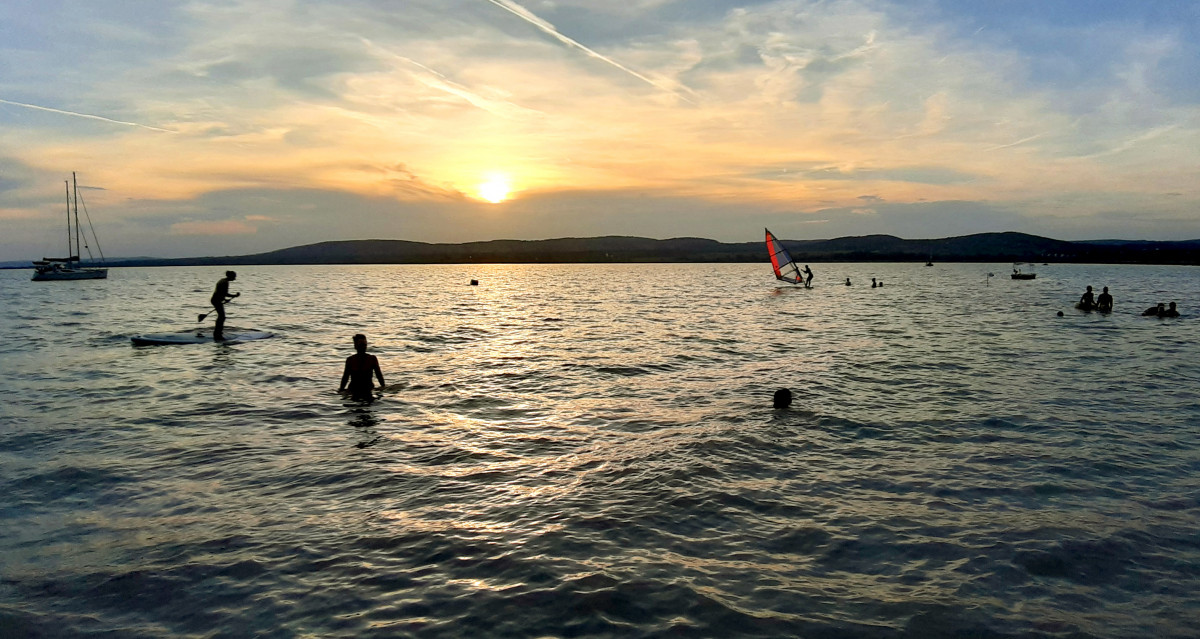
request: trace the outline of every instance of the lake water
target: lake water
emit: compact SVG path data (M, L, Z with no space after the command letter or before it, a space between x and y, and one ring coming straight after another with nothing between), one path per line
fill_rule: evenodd
M107 281L32 283L27 270L0 273L0 636L234 637L1193 637L1200 619L1200 282L1192 267L1040 265L1036 281L1011 281L1007 264L816 264L813 290L776 287L767 264L240 267L229 325L274 331L277 338L246 344L133 347L131 334L192 329L224 267L113 269ZM350 402L335 392L355 332L366 333L390 386L369 406ZM1109 316L1071 308L1087 284L1113 287L1117 310ZM1142 308L1174 299L1180 303L1180 319L1142 318ZM783 385L797 393L790 410L772 410L771 393Z

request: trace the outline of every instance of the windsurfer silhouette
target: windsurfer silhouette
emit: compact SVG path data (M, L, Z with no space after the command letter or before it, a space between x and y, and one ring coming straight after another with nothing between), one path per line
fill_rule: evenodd
M213 334L213 340L224 340L223 331L226 317L224 307L225 303L239 296L240 293L229 294L229 284L236 279L236 272L232 271L226 271L225 277L219 280L210 300L217 313L216 323Z
M811 283L813 276L813 274L808 265L805 265L803 272L805 275L805 285L807 288L811 288Z
M378 378L381 389L385 387L385 382L377 359L374 355L366 354L367 338L362 334L354 334L353 342L356 353L346 359L345 366L338 392L345 392L349 381L349 391L354 399L370 401L373 388L372 373Z

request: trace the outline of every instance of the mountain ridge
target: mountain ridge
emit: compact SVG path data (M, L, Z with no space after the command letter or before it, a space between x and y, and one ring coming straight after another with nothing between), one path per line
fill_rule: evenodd
M690 262L765 262L769 260L762 241L731 243L696 237L680 237L661 240L634 236L613 235L583 238L571 237L536 240L503 239L462 243L432 243L389 239L333 240L247 255L180 258L129 258L108 260L108 266L228 265L521 263ZM1169 241L1125 240L1067 241L1010 231L928 239L909 240L882 234L815 240L780 240L797 261L824 262L902 262L906 261L979 262L1016 261L1110 263L1179 264L1200 265L1200 240Z

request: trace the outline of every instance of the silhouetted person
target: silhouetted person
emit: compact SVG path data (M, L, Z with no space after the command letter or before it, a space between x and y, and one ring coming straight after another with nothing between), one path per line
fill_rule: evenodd
M213 334L214 340L224 340L223 332L226 316L224 308L225 303L239 296L240 293L229 294L229 283L237 279L235 271L226 271L225 277L219 280L212 295L210 301L217 313L216 323Z
M1166 311L1164 303L1160 303L1155 306L1150 307L1143 311L1142 316L1162 316Z
M808 265L805 265L803 272L805 275L805 286L811 288L811 282L813 277L813 273L810 269Z
M376 357L366 353L367 345L367 338L362 334L354 334L353 342L356 353L346 359L344 370L339 388L339 393L345 391L349 381L349 391L354 399L370 400L373 387L372 375L378 377L381 389L386 385Z
M788 408L792 402L792 394L790 390L786 388L781 388L776 390L773 397L773 408L780 409Z
M1113 308L1113 297L1109 294L1107 286L1104 286L1102 292L1097 299L1097 310L1104 312L1111 312Z
M1159 317L1179 317L1180 315L1176 308L1176 302L1171 302L1168 309L1160 312Z
M846 278L845 285L847 286L852 286L850 278Z
M878 285L876 281L876 278L872 278L872 283L871 287L875 289Z
M1086 287L1086 292L1081 297L1079 303L1080 308L1087 310L1095 309L1095 302L1092 288L1090 285Z

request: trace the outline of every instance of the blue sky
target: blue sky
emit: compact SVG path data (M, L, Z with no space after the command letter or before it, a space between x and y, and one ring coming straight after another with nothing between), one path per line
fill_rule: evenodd
M913 239L1012 230L1066 239L1200 239L1200 2L720 1L447 0L306 2L288 0L71 3L15 0L0 8L0 261L60 253L63 181L75 170L107 254L174 256L243 254L332 239L391 238L439 242L605 235L699 236L728 241L756 241L764 225L789 240L886 233Z

